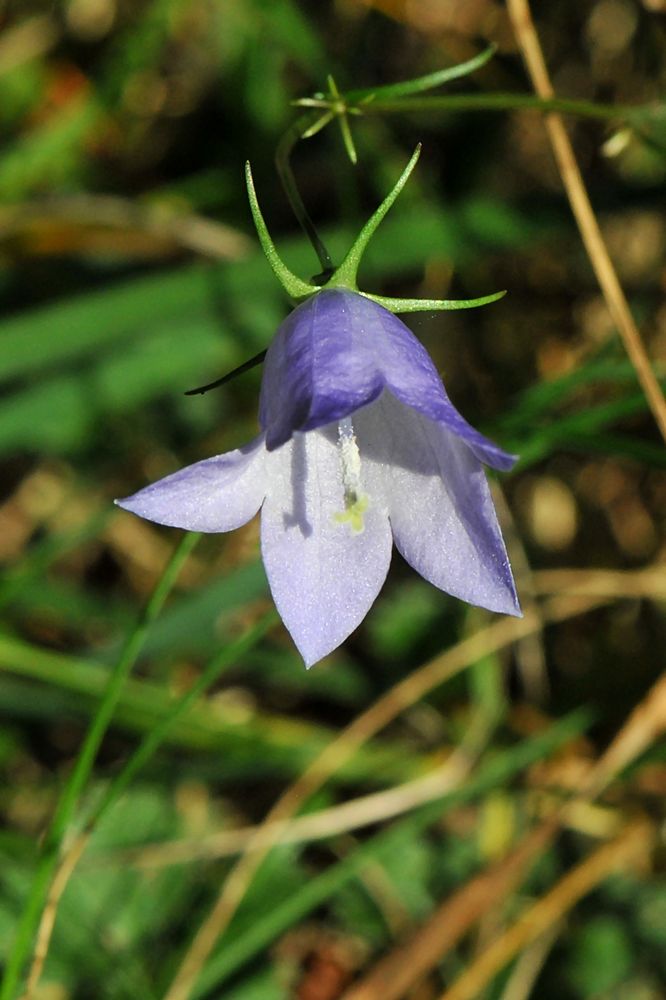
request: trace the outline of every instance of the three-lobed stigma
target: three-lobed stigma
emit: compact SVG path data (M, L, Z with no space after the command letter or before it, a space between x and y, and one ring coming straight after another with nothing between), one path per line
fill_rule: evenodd
M352 503L348 503L346 496L345 499L345 511L334 513L334 519L337 523L342 524L348 523L354 533L361 533L364 529L364 514L370 504L367 495L361 495Z

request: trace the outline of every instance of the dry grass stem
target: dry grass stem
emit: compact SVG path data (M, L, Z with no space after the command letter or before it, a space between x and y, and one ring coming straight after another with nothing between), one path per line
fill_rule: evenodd
M553 834L554 826L551 820L533 831L507 859L474 878L443 903L423 925L406 941L377 963L368 975L345 992L341 1000L399 1000L429 971L440 961L443 955L453 947L479 918L519 885L533 861L545 848Z
M243 852L224 885L216 903L193 942L164 1000L185 1000L212 948L235 912L252 877L273 845L327 837L399 815L446 793L457 786L472 764L465 748L461 748L437 771L418 779L294 821L292 817L303 803L368 740L410 705L474 661L541 630L544 622L560 621L585 612L605 602L595 592L575 595L562 594L545 603L541 612L528 614L522 620L503 619L481 630L414 672L385 694L334 739L277 802L260 826L225 832L193 845L189 842L144 850L138 855L142 864L149 866L189 861L197 857ZM38 932L26 991L21 1000L29 1000L38 982L47 953L60 898L87 844L87 837L79 838L63 857L51 887ZM624 751L615 758L620 762L640 741L633 727L624 741ZM654 700L660 714L663 709L661 699ZM619 596L617 580L611 596ZM650 715L662 720L652 708Z
M408 782L294 819L284 819L273 822L266 831L277 844L283 845L314 841L352 832L363 827L401 815L457 789L469 773L475 759L464 752L454 751L450 758L433 772ZM132 864L146 869L232 855L243 852L260 827L250 826L221 832L195 840L189 839L124 851L111 855L90 858L89 865L95 867L101 864Z
M271 824L270 832L275 844L290 844L313 841L352 831L399 815L453 789L467 772L469 758L462 747L462 753L454 752L442 767L431 773L405 783L300 817L280 820ZM662 567L657 566L635 571L587 570L559 570L536 572L534 576L536 589L541 593L553 593L612 598L666 596L666 581ZM92 867L102 864L130 864L145 868L161 867L200 860L234 855L244 850L258 828L250 826L215 833L195 839L187 839L89 857L88 864ZM627 754L634 740L640 740L660 725L661 712L666 713L666 692L663 706L657 687L648 696L649 710L645 701L636 709L617 738L625 749L622 755L628 762L633 758ZM597 766L613 776L622 768L611 765L607 753ZM569 616L560 612L554 616L552 604L548 618ZM616 760L621 759L615 741L612 745Z
M479 876L442 905L414 935L408 945L399 945L344 996L343 1000L396 1000L429 971L487 909L492 902L501 900L501 895L492 895L493 870ZM615 867L615 854L623 852L627 837L631 846L639 830L643 845L646 837L653 838L653 829L642 822L626 830L563 879L555 888L477 958L454 986L462 983L460 995L445 993L446 1000L469 1000L481 994L483 987L520 950L533 944L544 934L551 934L564 913L608 872L604 866L609 862ZM642 702L631 714L604 754L583 777L574 796L566 801L532 833L528 835L505 863L511 868L513 858L530 857L531 843L539 843L542 851L578 805L601 793L614 777L666 731L666 677L659 679ZM474 915L473 904L477 884L485 887L484 906ZM500 881L504 869L502 865L493 871L500 873ZM400 991L394 992L393 983L400 983ZM517 881L507 886L506 893L514 888ZM601 875L596 881L594 873L599 871ZM536 913L533 924L530 915Z
M577 902L614 872L649 852L654 842L654 830L651 824L641 821L630 824L617 838L599 848L560 880L548 893L525 911L511 927L485 948L468 969L441 995L440 1000L477 1000L493 977L521 951L558 924Z
M276 843L289 844L326 838L392 818L447 793L457 787L468 772L472 760L462 747L443 766L432 773L409 782L295 819L284 819L274 822L266 831ZM580 804L598 796L617 775L666 732L666 675L658 680L643 700L630 715L602 757L592 766L581 787L565 808L573 817ZM187 840L121 853L111 860L131 863L150 868L239 853L252 839L259 828L248 827L215 834L197 841Z
M186 1000L213 947L230 922L254 874L272 847L276 844L280 829L275 824L291 817L314 792L368 740L406 708L474 662L542 628L542 621L560 621L585 612L604 603L602 599L591 597L558 597L546 603L541 616L527 614L523 619L503 619L474 634L420 668L393 687L357 718L331 742L295 782L285 791L247 842L244 853L231 871L214 906L197 933L165 995L164 1000Z
M557 939L562 928L562 923L556 923L524 950L518 959L499 1000L529 1000L534 986L549 954Z
M550 112L545 118L545 124L561 177L587 253L613 321L616 325L661 434L666 442L666 402L641 339L591 205L575 155L561 116ZM537 95L548 100L555 96L531 14L528 0L507 0L508 9L516 37Z
M246 256L253 244L245 235L231 227L196 214L173 210L166 206L143 204L113 195L82 195L46 199L3 208L0 212L0 239L12 238L38 225L41 229L56 225L85 227L97 232L102 229L137 233L216 260L235 260Z
M617 775L662 737L666 730L666 672L656 682L642 701L632 712L605 752L591 768L578 797L571 805L573 809L582 798L586 800L597 797Z
M561 569L536 571L533 575L534 587L539 594L562 594L595 596L613 598L644 598L658 600L666 599L666 564L657 563L638 570L574 569L559 568Z
M88 843L89 835L84 833L79 835L65 854L62 859L52 881L38 928L32 962L26 983L25 991L19 1000L30 1000L37 988L48 952L48 950L60 900L72 874Z
M509 555L517 591L520 595L523 610L540 614L533 572L521 537L503 490L495 482L491 487L502 531ZM521 681L522 688L528 700L537 703L544 701L548 693L548 679L546 667L546 657L543 639L543 630L538 631L516 642L514 649L515 664Z

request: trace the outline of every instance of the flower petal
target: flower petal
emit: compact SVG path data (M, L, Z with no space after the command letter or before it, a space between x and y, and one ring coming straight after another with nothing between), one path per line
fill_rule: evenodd
M303 431L322 427L347 415L375 398L383 390L383 380L369 343L374 331L364 329L358 315L358 302L365 303L361 296L344 290L322 291L294 310L279 328L265 359L260 401L260 424L266 431L266 447L271 450L288 441L295 429Z
M342 288L323 291L294 310L280 327L266 357L260 403L260 422L266 433L267 449L272 450L289 439L294 430L311 430L340 419L374 401L385 387L402 402L445 426L468 443L480 460L500 469L509 469L516 460L470 426L450 402L436 368L424 347L400 319L378 304L360 294Z
M391 558L392 538L386 510L371 499L364 515L364 530L356 533L349 523L342 523L335 517L344 511L343 490L339 456L334 427L304 435L296 434L290 442L268 456L267 468L270 485L261 516L262 554L275 604L307 665L311 665L336 648L362 621L375 599L385 579Z
M354 423L362 456L364 481L369 492L383 496L387 505L396 547L413 568L434 585L457 597L490 610L516 615L521 614L510 567L483 467L466 443L440 425L422 416L385 393L377 402L357 414Z
M261 434L254 441L240 449L196 463L162 479L127 498L116 501L117 505L140 516L161 524L202 532L226 532L237 528L249 521L259 509L265 496L265 455L264 438Z

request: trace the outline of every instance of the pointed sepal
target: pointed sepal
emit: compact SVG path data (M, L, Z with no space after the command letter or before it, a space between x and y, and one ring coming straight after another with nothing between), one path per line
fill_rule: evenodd
M340 93L333 77L330 74L327 79L329 90L333 98L334 102L332 106L332 111L337 115L344 147L350 161L355 167L358 159L347 115L347 111L346 104L340 98Z
M371 238L402 190L417 163L421 150L421 144L419 144L406 167L393 188L363 228L351 249L328 283L328 287L345 287L356 291L356 277L362 256Z
M289 269L280 257L270 235L258 203L249 161L247 161L245 170L247 189L250 208L260 242L264 253L274 273L291 299L296 302L301 302L320 290L320 286L311 284L302 280Z
M499 300L506 295L506 289L483 297L471 299L449 300L425 299L394 298L363 292L359 293L393 313L402 313L428 311L450 311L480 307Z
M334 117L334 111L328 111L314 121L312 125L308 126L301 134L301 138L304 139L312 138L330 123Z

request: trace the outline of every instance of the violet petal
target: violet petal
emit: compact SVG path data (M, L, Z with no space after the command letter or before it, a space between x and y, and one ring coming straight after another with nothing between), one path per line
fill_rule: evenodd
M260 424L266 431L267 449L272 450L289 439L294 430L309 430L324 426L345 416L371 401L383 390L383 380L367 338L362 321L357 314L357 301L365 302L358 294L340 290L330 290L317 294L294 310L280 326L266 356L260 398Z
M162 524L200 532L224 532L236 529L251 519L262 504L266 490L264 438L261 434L254 441L240 449L204 460L186 467L150 485L131 496L115 502L122 508L147 519Z
M395 545L408 563L427 580L453 596L490 610L516 615L521 614L510 567L483 467L466 443L446 428L421 415L385 393L378 401L354 416L354 424L362 456L364 483L370 496L382 496L388 508Z
M345 512L339 455L334 427L304 435L296 434L289 443L267 455L267 471L270 484L261 517L262 554L275 604L308 667L336 648L363 620L384 582L391 558L392 540L386 510L372 501L365 512L363 531L355 532L349 523L341 523L335 516Z
M293 311L280 327L266 356L260 403L260 422L266 433L267 449L272 450L287 441L295 430L311 430L341 419L373 401L386 388L400 401L446 427L469 445L480 460L504 471L512 466L515 459L474 429L459 413L450 401L435 366L424 347L399 318L364 296L342 288L322 291Z

